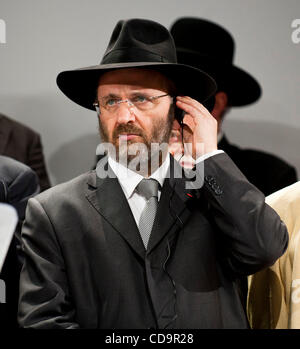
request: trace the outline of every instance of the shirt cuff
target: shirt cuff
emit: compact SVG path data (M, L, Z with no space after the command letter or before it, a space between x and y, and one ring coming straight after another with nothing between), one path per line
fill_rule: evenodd
M208 159L208 158L221 153L225 153L224 152L223 150L215 150L213 151L203 155L196 159L195 164L197 164L207 159Z

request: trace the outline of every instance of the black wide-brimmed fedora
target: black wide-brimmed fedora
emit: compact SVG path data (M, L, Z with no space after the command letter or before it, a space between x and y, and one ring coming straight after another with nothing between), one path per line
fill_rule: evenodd
M95 110L93 104L96 98L96 93L100 76L109 71L128 68L141 68L154 70L160 72L170 79L175 83L177 89L180 94L187 95L201 102L205 101L216 92L216 83L208 74L194 67L177 63L176 50L173 38L167 29L163 26L153 21L144 19L131 19L127 20L120 20L117 24L110 39L108 46L100 64L93 66L61 72L57 77L57 84L61 90L66 96L79 105L88 109Z
M174 39L177 53L177 58L179 63L187 64L203 70L213 77L218 85L218 89L226 92L229 98L229 104L232 106L241 106L250 104L258 100L261 95L261 88L259 84L250 74L233 64L235 45L232 35L224 28L210 21L198 18L188 17L183 17L176 20L171 27L170 31Z

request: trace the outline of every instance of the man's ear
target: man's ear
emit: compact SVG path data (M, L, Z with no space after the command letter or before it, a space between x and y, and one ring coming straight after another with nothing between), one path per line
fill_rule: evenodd
M177 119L174 119L172 126L172 130L173 130L177 131L181 129L180 125Z
M221 123L224 113L228 105L228 97L226 93L222 91L220 91L216 93L215 98L215 104L213 109L211 113L218 122L219 123Z

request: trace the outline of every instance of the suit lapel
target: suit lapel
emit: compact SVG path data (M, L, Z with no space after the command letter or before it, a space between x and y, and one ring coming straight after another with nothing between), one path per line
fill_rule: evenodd
M4 154L5 148L8 141L11 130L11 126L10 123L7 123L5 118L4 116L0 114L0 154Z
M103 179L98 177L95 172L92 172L88 183L90 189L86 195L86 197L89 202L105 220L107 220L110 224L127 242L131 247L140 257L144 259L146 251L134 218L126 198L120 185L117 178L111 178L114 174L109 167L109 176Z
M105 178L98 178L95 172L91 172L88 183L89 189L87 190L86 197L89 202L103 218L107 220L110 224L127 242L136 253L144 260L146 253L138 228L126 198L120 185L112 170L108 167L109 175ZM181 228L181 224L184 224L191 214L185 203L190 199L191 191L185 189L185 179L181 178L182 168L175 159L171 156L169 178L165 179L157 212L147 250L148 255L157 246L167 233L171 233Z
M178 162L170 155L170 172L168 178L165 179L159 203L156 217L154 223L147 250L147 254L151 253L151 252L164 237L167 234L180 229L182 224L184 224L190 215L190 211L186 208L186 203L189 198L190 191L185 189L185 181L182 177L182 168Z

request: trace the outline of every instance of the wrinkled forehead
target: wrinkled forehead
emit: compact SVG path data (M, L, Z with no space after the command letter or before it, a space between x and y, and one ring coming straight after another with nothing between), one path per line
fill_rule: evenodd
M134 68L128 69L120 69L108 72L104 74L100 77L98 87L98 91L111 87L118 88L137 89L135 90L144 89L150 89L162 91L169 93L173 88L174 90L173 82L161 73L153 70Z

